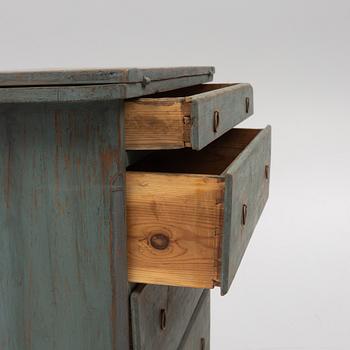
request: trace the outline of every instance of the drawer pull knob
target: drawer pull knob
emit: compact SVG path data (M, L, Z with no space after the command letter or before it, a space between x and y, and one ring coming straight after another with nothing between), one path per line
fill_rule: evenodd
M218 129L220 120L220 116L219 111L214 111L213 120L213 129L214 133L216 133Z
M266 180L269 180L270 174L270 169L269 165L266 165L265 168L265 176Z
M246 113L249 113L250 105L250 98L248 97L246 97L245 102L246 109Z
M142 86L144 87L149 84L151 83L151 78L147 76L144 76L142 82Z
M152 235L150 239L150 243L153 248L159 250L165 250L169 245L170 241L168 236L161 233L157 233L153 235Z
M247 206L245 203L242 207L242 225L244 226L246 224L247 216Z
M161 309L160 318L160 326L161 330L165 330L166 329L166 325L167 319L166 311L165 309Z
M206 346L205 338L201 338L201 345L200 349L203 350L205 350L205 346L206 348L205 344Z

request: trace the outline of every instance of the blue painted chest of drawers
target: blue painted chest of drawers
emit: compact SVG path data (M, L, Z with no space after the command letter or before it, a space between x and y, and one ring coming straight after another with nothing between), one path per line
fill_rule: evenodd
M0 306L0 350L42 350L209 349L209 289L220 285L223 294L227 293L268 196L270 157L270 127L263 130L230 129L253 113L253 96L250 84L205 84L213 79L214 67L178 67L180 68L65 70L26 72L0 72Z

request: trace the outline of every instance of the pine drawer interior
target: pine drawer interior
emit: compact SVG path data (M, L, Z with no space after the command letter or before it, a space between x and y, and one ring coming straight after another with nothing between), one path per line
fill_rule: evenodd
M133 282L205 288L211 288L221 285L223 279L230 285L232 277L231 266L222 266L223 262L229 265L238 265L266 200L268 191L268 179L265 166L269 166L270 128L262 129L233 129L200 151L188 149L156 151L142 160L127 168L126 179L126 201L127 209L129 282ZM242 240L239 251L234 250L226 254L235 253L235 257L223 258L222 246L225 235L236 236L236 228L231 229L234 224L243 235L246 229L247 239ZM248 201L248 214L245 219L248 223L242 221L244 201ZM232 200L235 195L240 203L238 213ZM232 186L233 177L241 183ZM251 180L253 175L258 178L255 182ZM243 193L232 192L232 188ZM239 266L233 266L235 271Z

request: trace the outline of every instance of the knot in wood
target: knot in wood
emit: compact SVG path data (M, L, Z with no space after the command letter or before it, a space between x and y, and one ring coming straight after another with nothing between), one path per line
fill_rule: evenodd
M150 243L153 248L159 250L163 250L167 248L169 246L170 240L168 236L162 233L155 233L157 234L153 234L150 238Z

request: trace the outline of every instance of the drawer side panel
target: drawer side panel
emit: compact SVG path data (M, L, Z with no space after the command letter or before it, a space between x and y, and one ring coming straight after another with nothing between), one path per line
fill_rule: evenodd
M128 150L176 149L185 147L185 122L186 108L187 104L180 100L172 99L140 99L125 102L125 129L126 149Z
M136 172L128 171L126 178L127 194L128 262L129 282L133 282L202 288L212 288L218 279L219 240L223 222L223 205L224 179L213 176ZM158 247L153 245L162 244Z

